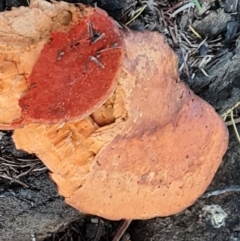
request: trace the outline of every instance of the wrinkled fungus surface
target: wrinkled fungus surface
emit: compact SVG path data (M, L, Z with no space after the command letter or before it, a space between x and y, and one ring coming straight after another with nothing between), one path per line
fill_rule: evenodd
M112 20L101 9L96 9L94 14L86 17L72 28L70 32L52 32L51 41L45 45L37 62L33 69L29 79L30 90L20 99L19 104L22 109L22 113L25 123L31 121L36 122L43 121L47 123L61 122L67 120L85 117L102 105L113 92L116 86L117 81L115 77L118 72L122 57L122 52L121 48L122 44L121 37L117 28Z

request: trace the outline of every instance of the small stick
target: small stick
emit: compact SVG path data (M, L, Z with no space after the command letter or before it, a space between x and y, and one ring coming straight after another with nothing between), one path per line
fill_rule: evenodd
M103 52L114 49L119 49L122 47L114 46L116 47L111 47L100 50L97 52L97 55L101 54Z
M1 177L7 179L8 179L13 182L15 182L21 185L26 188L28 188L30 187L26 184L22 182L21 181L8 176L5 174L1 175L0 176Z
M96 58L97 57L91 56L90 59L92 61L97 65L103 69L106 67Z
M94 32L93 25L93 24L90 20L88 23L88 30L89 36L91 40L91 43L95 43L100 40L104 38L105 37L105 33L99 33L95 31Z
M57 54L57 60L61 60L63 55L65 54L64 51L60 50L59 50Z
M88 32L91 40L92 38L93 40L94 34L93 29L93 25L91 21L89 21L88 24Z
M189 28L197 38L201 39L202 38L198 32L190 25L189 24Z
M208 77L209 76L206 71L202 68L200 68L200 69L205 76Z
M26 159L19 158L16 160L20 161L27 162L39 162L39 159Z
M178 43L178 42L176 38L175 33L174 33L172 28L170 25L169 28L168 28L171 36L173 40L175 47Z
M230 126L233 125L232 119L231 121L229 121L225 122L226 126ZM234 120L235 125L236 124L240 123L240 117L235 119Z
M47 167L43 167L41 168L35 168L31 171L35 172L39 172L44 171L49 169Z
M236 124L234 120L233 113L233 109L230 113L230 115L233 126L237 139L239 142L240 144L240 136L238 132L238 130Z
M94 240L92 241L96 241L100 240L100 235L101 221L99 217L98 220L98 224L97 229L94 236Z
M182 6L183 4L183 2L180 2L174 6L170 8L166 11L165 12L165 13L169 13Z
M30 168L26 171L18 175L17 174L17 178L18 180L21 176L22 177L26 175L34 169L34 166Z
M24 165L11 164L7 163L1 163L1 165L11 167L9 166L14 167L21 167L22 168L31 167L31 165L30 164Z
M127 26L131 23L138 18L145 9L147 6L147 4L141 7L137 10L136 9L135 16L132 18L126 23L124 24Z
M240 192L240 186L231 186L229 187L228 187L224 189L216 190L207 192L200 197L202 198L207 198L212 196L216 196L230 192Z
M191 7L194 7L196 5L194 3L190 2L186 4L179 8L171 14L170 13L170 18L173 18L174 17L179 13Z
M132 221L133 220L123 220L119 227L118 228L118 229L114 236L112 241L119 241L124 234L127 229Z
M105 33L103 33L98 36L92 38L91 43L95 43L100 40L104 38L105 37Z

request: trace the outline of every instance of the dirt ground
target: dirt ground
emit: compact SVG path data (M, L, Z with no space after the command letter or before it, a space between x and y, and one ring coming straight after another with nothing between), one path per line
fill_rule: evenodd
M203 0L198 2L201 6L201 11L196 7L185 7L192 1L142 0L127 0L123 1L111 0L82 0L86 4L96 3L122 24L126 24L129 28L140 31L147 29L165 34L167 41L179 56L179 70L181 77L196 93L215 107L219 114L226 117L230 133L230 141L228 150L218 171L212 183L205 194L193 205L183 212L174 216L143 221L133 221L122 240L127 241L183 241L240 241L240 145L230 119L229 112L232 107L235 120L239 120L240 112L238 105L240 98L240 47L239 30L240 2L232 0ZM57 193L55 186L48 177L46 169L37 158L16 150L11 140L11 132L2 132L0 140L0 241L17 241L26 240L25 229L31 234L28 240L43 240L48 241L67 240L91 241L111 240L118 223L94 217L85 217L64 203ZM10 10L13 6L17 7L23 5L27 6L28 0L1 0L0 5L0 11ZM15 212L15 220L7 219ZM196 32L189 30L189 24ZM175 12L185 6L179 13ZM240 133L240 125L236 124L239 131ZM19 172L18 176L13 169ZM196 35L201 34L201 39ZM68 2L80 2L72 0Z

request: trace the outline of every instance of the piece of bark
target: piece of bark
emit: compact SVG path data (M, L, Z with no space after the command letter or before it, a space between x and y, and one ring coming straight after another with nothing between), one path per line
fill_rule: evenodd
M227 110L235 105L240 99L240 83L239 79L240 75L239 69L240 67L240 40L238 40L236 44L236 48L232 51L228 50L223 50L222 55L212 60L212 61L205 69L209 76L205 76L201 71L198 72L193 80L188 80L188 83L195 93L200 96L204 99L208 101L219 113L223 113Z
M223 9L219 9L216 11L210 11L208 15L200 20L198 20L194 21L193 26L193 27L200 35L209 37L210 38L216 36L222 32L226 27L228 23L229 22L230 22L232 18L230 14L225 13Z
M224 8L227 13L233 13L237 11L238 1L239 0L226 0Z
M31 176L24 180L25 184L29 185L29 189L16 187L8 188L6 191L0 192L0 241L26 241L30 240L41 241L50 236L51 234L62 231L72 222L83 217L79 212L67 205L57 193L55 185L50 180L46 172L37 176Z

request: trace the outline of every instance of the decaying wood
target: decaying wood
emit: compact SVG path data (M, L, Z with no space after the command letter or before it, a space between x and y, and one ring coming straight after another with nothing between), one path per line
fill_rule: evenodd
M10 188L5 191L1 191L0 198L0 241L28 241L32 240L41 241L48 237L53 233L61 231L72 222L83 217L79 212L68 206L58 194L55 186L49 179L47 173L36 176L33 176L23 180L30 188L17 187L19 188Z
M218 57L216 55L212 61L205 69L209 76L205 76L200 70L196 76L193 80L189 80L189 84L196 94L197 94L210 103L218 112L222 114L227 110L235 105L240 99L240 80L239 82L240 74L239 70L240 66L240 39L236 43L236 48L231 51L226 49L221 52Z

